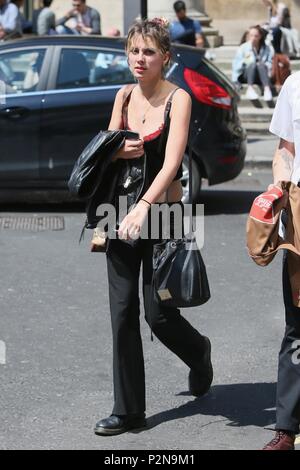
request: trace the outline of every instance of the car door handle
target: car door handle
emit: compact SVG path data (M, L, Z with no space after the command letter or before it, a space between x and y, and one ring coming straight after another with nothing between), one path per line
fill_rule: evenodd
M10 108L5 108L1 110L0 111L0 115L3 117L10 119L19 119L23 117L29 113L29 109L24 107L8 107Z

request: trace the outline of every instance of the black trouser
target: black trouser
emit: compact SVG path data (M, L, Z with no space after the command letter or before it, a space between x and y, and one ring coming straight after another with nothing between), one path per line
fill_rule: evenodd
M282 32L279 26L278 27L272 28L272 34L273 36L272 43L275 53L281 54L281 44Z
M244 72L242 82L246 82L248 85L261 84L265 87L270 85L270 79L268 75L268 71L267 66L263 63L253 63L249 65L248 65Z
M159 340L191 368L197 369L204 351L205 345L202 335L191 326L189 322L180 315L179 309L162 306L153 301L153 292L151 287L152 275L152 257L153 245L160 240L140 239L134 247L121 240L110 240L107 255L107 263L109 287L109 297L112 323L113 343L113 362L114 394L115 402L112 414L120 415L140 413L145 412L145 384L144 363L139 318L140 311L139 292L139 280L140 268L142 263L143 289L144 307L146 320Z
M293 305L292 296L288 273L287 259L285 253L283 267L283 289L286 319L286 329L279 356L277 394L277 412L276 429L291 431L295 433L299 433L300 417L300 325L300 308Z

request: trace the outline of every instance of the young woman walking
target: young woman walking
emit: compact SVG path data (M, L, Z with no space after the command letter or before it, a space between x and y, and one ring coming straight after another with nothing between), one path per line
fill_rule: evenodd
M112 415L99 421L95 428L95 433L101 435L116 435L131 429L145 426L145 381L143 351L140 331L139 284L140 270L142 266L145 317L153 332L162 343L184 361L190 369L189 380L190 393L199 397L209 390L213 376L210 354L210 340L199 333L180 314L179 309L162 306L154 301L151 283L153 270L152 265L153 245L159 240L139 237L133 244L129 242L137 236L146 220L151 227L151 212L154 205L175 204L181 204L182 188L180 179L182 175L182 161L187 143L191 109L191 98L187 92L164 78L164 70L170 60L170 39L168 30L162 19L138 21L129 30L126 47L128 64L137 84L123 87L117 93L108 130L127 129L138 133L139 137L132 140L126 139L125 144L113 159L140 159L146 154L146 182L136 204L123 219L119 219L118 238L108 240L107 261L110 307L112 321L113 343L113 355L114 405ZM160 145L162 132L166 137ZM164 227L160 226L160 235Z

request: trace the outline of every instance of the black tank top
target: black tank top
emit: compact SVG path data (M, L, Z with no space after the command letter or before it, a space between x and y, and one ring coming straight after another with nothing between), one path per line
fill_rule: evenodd
M158 130L144 137L144 147L147 158L147 165L148 185L151 185L153 181L163 166L167 141L169 132L170 120L169 116L172 102L173 95L178 88L176 88L171 94L167 102L164 113L164 123L160 126ZM128 106L133 88L133 86L123 104L122 112L123 124L124 129L131 130L128 125ZM182 164L181 164L173 181L181 179L182 175Z

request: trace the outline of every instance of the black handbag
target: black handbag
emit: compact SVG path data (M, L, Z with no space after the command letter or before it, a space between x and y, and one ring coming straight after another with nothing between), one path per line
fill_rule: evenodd
M191 234L184 235L182 239L167 239L153 246L153 269L152 286L154 298L157 302L170 307L186 308L201 305L208 301L210 297L210 290L205 265L195 239L193 232L193 219L191 214L190 224ZM192 149L191 134L190 132L189 149L189 203L192 204Z
M200 251L196 245L195 237L184 236L183 239L165 240L161 243L154 245L153 258L153 284L155 299L158 302L170 307L183 308L197 306L203 304L209 300L210 296L210 290L204 262L201 255Z

